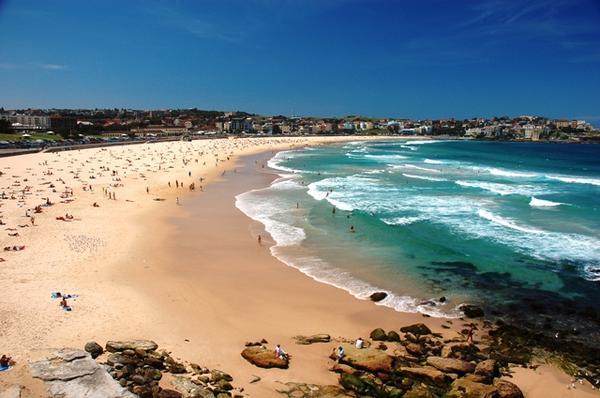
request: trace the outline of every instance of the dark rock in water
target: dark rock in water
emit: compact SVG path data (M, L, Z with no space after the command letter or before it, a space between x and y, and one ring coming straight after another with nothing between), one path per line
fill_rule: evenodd
M461 305L458 309L463 312L466 317L469 318L476 318L483 317L484 313L483 309L477 306L473 305L469 305L465 304L466 305Z
M289 361L285 359L279 358L274 351L261 346L262 347L248 347L243 350L241 354L244 359L256 366L263 368L278 368L287 369Z
M294 336L294 340L295 339L297 344L305 345L309 345L315 343L326 343L330 342L331 338L330 335L326 334L315 334L317 335L305 336Z
M396 342L400 341L400 337L398 333L392 330L387 333L387 341L392 342Z
M386 341L387 337L387 336L384 330L380 328L376 328L378 329L374 329L370 334L370 338L373 340L378 341Z
M375 292L369 296L370 299L375 302L378 302L386 298L389 295L385 292Z
M148 340L128 340L126 341L108 341L106 344L106 350L110 352L118 352L126 350L133 350L140 349L144 351L153 351L157 349L158 345L154 341Z
M440 303L445 303L447 300L445 296L440 297L438 300Z
M183 396L180 392L173 390L167 389L163 389L158 393L158 397L156 398L182 398Z
M94 359L101 355L104 351L102 347L97 343L94 341L92 341L85 344L84 350L89 353Z
M499 379L494 384L498 391L499 398L523 398L523 394L521 390L516 385L511 382L504 380Z
M427 335L432 333L430 329L424 324L422 323L417 323L419 324L415 324L407 326L401 328L400 331L404 333L410 333L416 336Z
M458 359L437 357L432 356L427 358L426 363L444 372L449 373L456 373L461 375L475 371L475 366L473 363Z

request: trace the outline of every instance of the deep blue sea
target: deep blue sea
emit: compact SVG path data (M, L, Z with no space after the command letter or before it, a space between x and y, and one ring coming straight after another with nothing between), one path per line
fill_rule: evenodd
M263 223L276 242L272 250L275 256L317 280L337 286L360 298L368 297L373 291L386 291L390 295L381 304L403 311L421 312L432 315L459 316L458 305L468 302L486 305L516 301L560 299L595 306L600 299L600 146L533 143L417 140L355 142L280 152L268 162L282 176L269 187L244 193L237 197L237 206L249 216Z

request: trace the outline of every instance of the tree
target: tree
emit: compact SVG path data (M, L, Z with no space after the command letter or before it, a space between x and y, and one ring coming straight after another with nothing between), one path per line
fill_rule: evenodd
M0 119L0 133L13 133L12 126L12 125L10 122L10 121L4 119Z

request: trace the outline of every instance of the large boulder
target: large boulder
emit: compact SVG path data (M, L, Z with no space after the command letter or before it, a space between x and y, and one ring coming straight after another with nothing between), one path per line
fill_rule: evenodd
M369 297L373 302L378 302L386 298L389 295L385 292L374 292L376 293L372 293Z
M387 333L387 341L392 342L398 342L400 341L400 337L398 333L392 330Z
M373 348L366 348L358 349L353 344L343 343L340 345L344 348L345 356L340 362L348 365L354 368L374 373L379 372L390 373L393 368L393 358L384 352L384 351ZM336 353L335 352L331 354L330 358L337 359Z
M484 380L489 384L498 373L498 366L496 360L492 359L487 359L478 363L475 369L475 374L483 377Z
M402 398L435 398L436 396L427 386L421 383L414 383L411 389L404 394Z
M97 342L93 341L86 343L84 347L84 350L89 353L94 359L101 355L104 351L102 347Z
M276 368L287 369L289 364L289 360L280 358L276 355L275 351L262 346L258 347L254 346L252 347L248 347L243 350L241 354L243 358L254 365L258 367L265 368Z
M400 331L404 333L410 333L416 336L425 335L431 334L432 332L431 331L425 324L421 323L411 325L407 326L401 328Z
M284 387L277 389L277 392L289 398L351 398L352 396L347 394L343 389L338 386L328 385L318 385L301 383L287 382Z
M154 341L148 340L127 340L125 341L108 341L106 344L106 350L110 352L119 352L127 350L132 350L134 351L139 350L147 352L157 350L158 346Z
M437 357L433 356L427 358L427 364L428 364L444 372L449 373L456 373L461 375L475 371L476 366L472 363L458 359Z
M94 361L89 353L82 351L66 349L58 352L50 358L31 363L30 367L32 376L45 382L51 395L64 398L95 398L100 397L123 398L135 398L135 396L119 385L104 368Z
M370 333L370 337L372 340L379 341L386 341L387 337L387 336L384 330L380 328L376 328Z
M498 391L499 398L523 398L523 394L521 390L513 383L506 380L498 379L494 384Z
M316 343L326 343L330 342L331 338L329 334L314 334L316 335L306 336L295 336L294 339L295 339L297 344L306 345L308 345Z
M447 398L498 398L498 391L496 387L472 381L466 378L459 378L452 383L451 389L447 394Z
M462 342L454 342L443 345L441 352L441 356L445 358L456 358L470 361L476 359L480 351L476 345Z
M447 377L444 373L437 369L432 367L427 366L425 367L401 367L397 369L399 373L408 377L423 381L423 382L436 385L441 386L445 385Z

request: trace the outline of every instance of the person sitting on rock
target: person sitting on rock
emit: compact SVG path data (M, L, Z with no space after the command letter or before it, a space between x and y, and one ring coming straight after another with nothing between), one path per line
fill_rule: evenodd
M357 349L362 349L364 346L364 341L361 336L356 340L355 345Z
M345 357L345 351L343 347L341 346L339 346L337 350L337 361L338 363L342 361Z
M289 360L289 356L283 349L279 344L277 344L275 350L277 357L283 360Z

